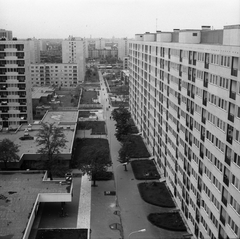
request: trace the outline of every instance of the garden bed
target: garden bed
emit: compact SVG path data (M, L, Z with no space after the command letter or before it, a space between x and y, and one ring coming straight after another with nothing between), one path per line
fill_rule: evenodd
M87 239L88 237L88 229L39 229L37 233L36 239L74 239Z
M159 179L160 177L160 176L153 161L151 160L145 159L147 160L135 160L131 162L131 164L135 178L139 180L150 180Z
M142 136L134 135L129 135L129 140L131 143L128 154L130 158L147 158L151 156L148 151L141 137Z
M138 184L138 188L141 196L144 201L153 205L162 207L175 208L175 205L173 200L172 199L171 195L166 186L164 183L156 182L153 182L149 183L142 183Z
M105 127L105 122L103 121L83 121L78 123L78 130L87 130L92 129L92 133L90 134L95 135L99 135L106 134Z
M178 211L173 213L172 212L170 213L153 213L149 214L148 219L152 224L160 228L161 228L173 231L187 231L186 227Z
M98 98L98 94L97 91L91 91L83 90L82 93L81 97L80 104L94 104L94 101L91 99L96 99Z

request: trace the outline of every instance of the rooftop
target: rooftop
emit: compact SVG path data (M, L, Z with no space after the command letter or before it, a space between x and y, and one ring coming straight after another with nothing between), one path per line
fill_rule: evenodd
M48 96L48 95L53 93L54 91L54 89L50 87L33 87L32 90L32 99L38 99L44 96Z
M20 158L25 154L36 154L37 151L39 147L36 142L37 135L41 126L40 122L39 124L22 125L18 130L16 133L1 133L0 136L0 141L6 138L7 138L12 141L16 144L19 145L19 150L18 154ZM60 111L52 112L50 111L45 114L45 116L42 121L44 123L56 123L56 126L62 127L63 129L63 133L65 134L67 142L66 143L65 148L61 148L59 152L67 154L71 153L72 147L72 145L74 138L76 126L78 115L78 111ZM20 136L22 138L27 131L30 137L31 136L35 138L32 140L20 140Z
M14 173L9 172L7 173L0 173L0 185L1 189L0 200L0 236L13 236L8 238L14 239L18 239L22 238L23 234L28 222L31 213L34 205L37 199L38 193L70 193L70 184L63 183L61 184L57 181L43 181L44 172L20 172Z

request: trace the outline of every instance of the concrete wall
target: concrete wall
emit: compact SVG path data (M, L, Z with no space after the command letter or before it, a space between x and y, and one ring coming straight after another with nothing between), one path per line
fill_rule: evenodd
M206 44L222 44L223 42L223 30L212 30L208 31L202 31L201 34L201 43Z

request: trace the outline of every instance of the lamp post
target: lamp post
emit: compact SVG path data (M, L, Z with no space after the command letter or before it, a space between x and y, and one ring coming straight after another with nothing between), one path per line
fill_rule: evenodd
M119 205L118 200L118 194L117 196L118 192L118 188L117 177L117 168L120 166L126 166L127 164L128 163L125 163L117 165L117 167L115 169L115 173L116 173L115 177L115 181L116 195L116 207L120 206Z
M128 236L128 239L129 239L132 234L141 232L145 232L147 230L145 229L141 229L136 231L131 232Z

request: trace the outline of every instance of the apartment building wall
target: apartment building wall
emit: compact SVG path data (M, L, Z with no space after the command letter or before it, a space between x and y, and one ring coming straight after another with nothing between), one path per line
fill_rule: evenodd
M129 64L130 108L134 121L139 129L148 148L154 157L162 178L165 179L177 205L185 219L189 229L196 238L239 238L240 232L240 132L240 41L238 41L240 30L240 25L222 29L222 33L217 30L214 37L214 30L206 35L206 30L193 30L175 31L171 34L158 32L154 34L137 34L135 40L129 42ZM223 44L219 44L219 37L223 34ZM209 44L213 39L217 39L216 44Z
M78 78L78 64L76 63L71 63L67 64L62 63L56 64L58 63L53 63L45 64L47 63L43 64L31 64L31 77L32 85L35 86L50 86L56 85L54 86L71 87L75 86L79 83Z
M4 128L9 128L16 129L20 125L24 123L32 123L32 109L31 90L30 69L29 71L30 63L30 47L28 41L18 41L0 41L0 125Z
M65 40L62 41L62 63L76 63L78 66L78 84L84 81L85 74L86 68L86 58L85 53L86 51L85 46L85 42L84 40L76 39L73 37L69 37L69 39Z

